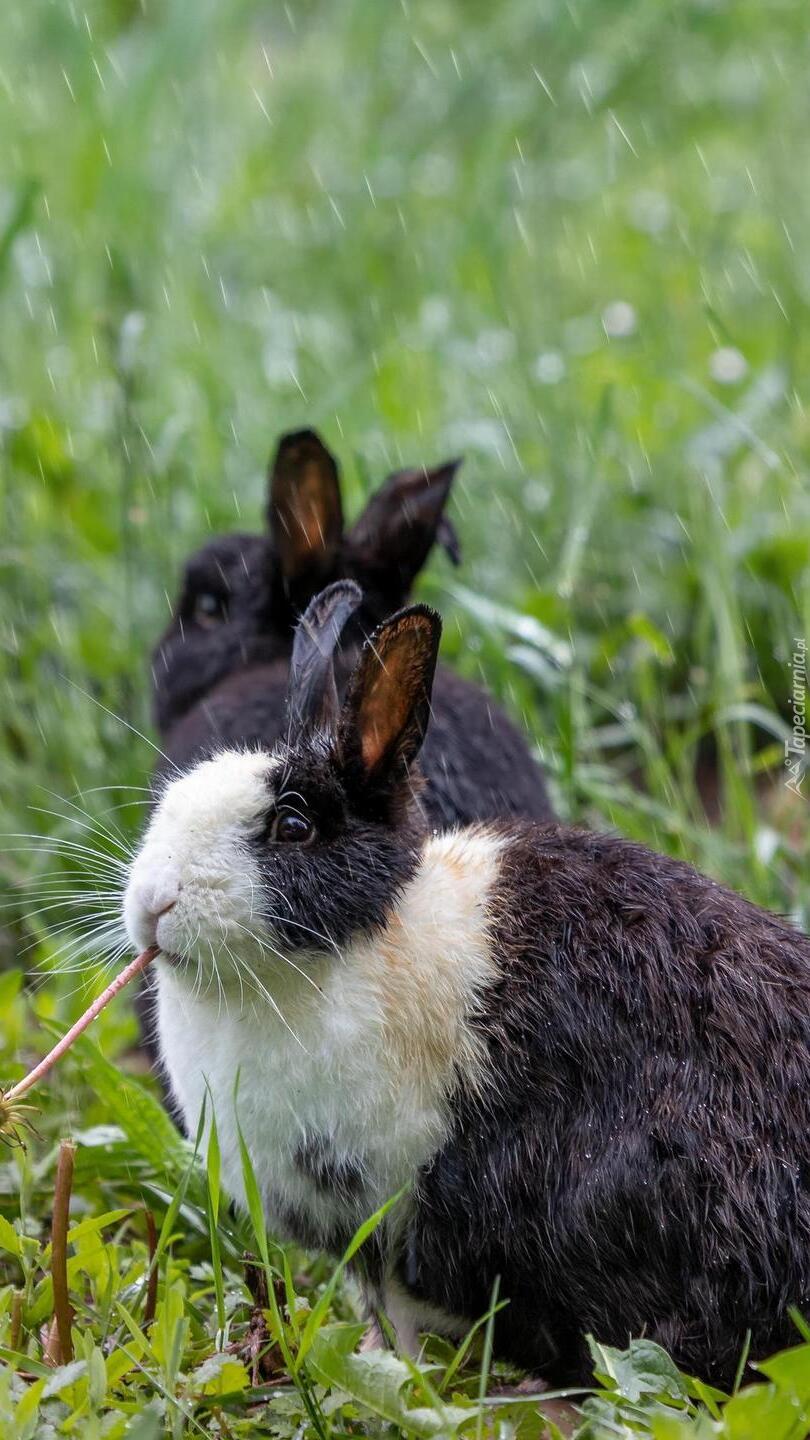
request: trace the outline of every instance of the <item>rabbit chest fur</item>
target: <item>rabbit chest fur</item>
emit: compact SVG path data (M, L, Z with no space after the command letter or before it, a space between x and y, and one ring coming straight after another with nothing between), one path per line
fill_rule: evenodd
M279 963L271 979L273 1005L253 989L249 977L196 987L170 964L158 961L158 1026L163 1062L190 1134L195 1132L204 1100L215 1109L225 1184L231 1193L244 1199L236 1117L243 1133L271 1222L283 1233L313 1247L342 1251L362 1221L411 1180L447 1140L452 1120L451 1095L460 1083L475 1092L486 1065L485 1042L471 1022L496 974L490 952L488 898L498 867L501 839L480 830L434 837L428 842L417 869L380 929L341 948L340 953L302 953Z

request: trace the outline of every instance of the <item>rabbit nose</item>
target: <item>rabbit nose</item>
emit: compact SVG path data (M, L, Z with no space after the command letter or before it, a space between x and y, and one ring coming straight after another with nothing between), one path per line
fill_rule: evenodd
M171 872L164 872L158 875L146 875L138 878L133 885L133 897L140 912L141 926L149 943L156 943L158 921L176 907L182 887L179 877Z
M156 922L162 916L170 911L177 903L182 886L179 881L165 878L154 880L150 879L144 882L138 888L139 892L138 898L145 912Z

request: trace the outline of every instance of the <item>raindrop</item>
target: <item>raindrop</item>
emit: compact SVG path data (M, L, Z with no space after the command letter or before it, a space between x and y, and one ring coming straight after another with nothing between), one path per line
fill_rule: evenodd
M616 300L605 307L602 313L602 325L608 337L613 338L626 338L634 334L637 328L637 315L634 307L628 302L621 300Z
M746 359L736 347L721 347L714 351L709 360L709 370L712 379L719 384L730 385L737 384L744 379L748 371L748 365Z
M558 351L551 350L541 353L537 358L534 368L535 378L541 383L547 385L554 385L563 379L566 373L566 366L564 358Z
M658 235L665 230L671 219L671 206L668 197L659 191L651 190L639 190L631 199L628 207L630 222L638 231L651 235Z

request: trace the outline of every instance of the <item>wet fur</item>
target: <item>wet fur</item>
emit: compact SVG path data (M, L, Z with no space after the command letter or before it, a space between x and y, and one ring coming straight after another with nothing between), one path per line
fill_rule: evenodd
M453 1099L454 1135L417 1178L418 1200L396 1266L407 1291L440 1309L467 1315L484 1313L496 1274L511 1303L495 1320L499 1350L557 1383L585 1380L590 1369L583 1334L620 1346L642 1332L666 1347L682 1367L724 1386L731 1385L750 1326L754 1359L791 1341L790 1305L806 1311L810 1297L810 941L783 922L683 865L621 840L552 827L513 829L491 900L493 950L502 974L473 1025L482 1029L496 1081L482 1098L459 1090Z
M328 797L328 749L311 744L288 765L291 782L323 826L324 852L282 860L314 878L295 884L270 856L262 869L259 805L244 852L265 886L279 882L290 903L286 931L266 922L309 979L284 967L264 976L296 1037L254 995L243 1012L233 983L225 1007L214 993L194 1002L179 970L159 964L164 1055L189 1125L194 1125L207 1077L217 1108L226 1183L238 1196L241 1184L231 1117L234 1073L241 1064L240 1113L273 1224L302 1243L341 1251L362 1218L404 1183L411 1193L360 1260L371 1306L389 1307L406 1345L423 1325L456 1333L487 1309L496 1275L509 1305L496 1319L496 1352L558 1384L587 1379L586 1332L620 1346L642 1332L666 1346L680 1365L726 1387L732 1381L749 1325L754 1359L790 1341L789 1306L810 1304L810 942L787 924L679 863L627 842L550 825L512 824L420 841L416 830L358 816L340 782ZM330 927L340 913L338 950L311 948L294 922ZM279 781L275 768L262 785L265 798Z

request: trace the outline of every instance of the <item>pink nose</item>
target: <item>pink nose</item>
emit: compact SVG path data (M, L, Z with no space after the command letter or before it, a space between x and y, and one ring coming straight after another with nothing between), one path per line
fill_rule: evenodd
M171 856L158 856L150 863L136 862L131 873L124 903L124 918L132 943L141 948L157 943L157 932L161 919L166 916L178 905L183 887L182 877Z
M173 865L167 864L159 869L151 869L147 873L135 874L133 885L134 892L141 907L155 922L163 915L169 912L177 903L182 886L181 879Z
M163 904L163 897L150 897L151 902L144 905L142 917L143 932L148 943L153 944L157 943L157 929L159 920L173 910L177 903L177 895Z

